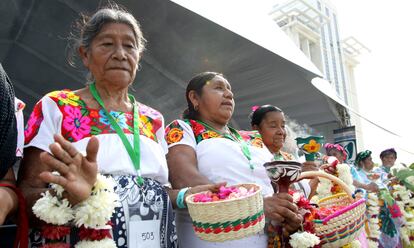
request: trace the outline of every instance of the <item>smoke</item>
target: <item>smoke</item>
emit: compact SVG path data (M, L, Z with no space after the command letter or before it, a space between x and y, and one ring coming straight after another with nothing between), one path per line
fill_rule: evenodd
M298 161L299 157L303 155L301 151L298 149L297 144L295 138L300 137L306 137L311 135L315 133L315 130L309 126L305 124L300 124L295 120L292 119L285 115L287 136L284 144L282 150L283 151L291 154L294 155Z

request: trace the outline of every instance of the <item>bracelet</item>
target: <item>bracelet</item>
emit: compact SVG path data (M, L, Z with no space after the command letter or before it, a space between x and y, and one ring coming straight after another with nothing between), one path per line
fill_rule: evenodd
M178 208L182 209L186 208L185 204L184 203L184 199L185 201L184 197L186 193L189 189L189 187L184 188L180 189L180 190L177 195L176 202L176 203L178 207Z

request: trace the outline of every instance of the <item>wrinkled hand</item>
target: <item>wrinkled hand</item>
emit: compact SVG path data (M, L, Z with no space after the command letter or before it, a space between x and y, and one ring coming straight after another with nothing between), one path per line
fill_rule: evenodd
M311 171L318 171L318 167L316 163L311 161L307 161L303 163L302 164L302 172Z
M379 188L378 185L372 182L372 183L367 184L365 188L367 191L374 192L379 192Z
M39 176L41 180L47 183L53 183L61 185L65 190L64 195L73 206L89 197L93 186L95 184L97 176L97 162L96 162L99 145L98 139L95 137L91 137L86 148L86 156L83 156L70 142L66 140L60 135L54 135L55 142L49 146L52 155L44 151L40 156L42 162L50 168L50 171L41 172ZM52 171L58 171L60 176L52 174Z
M293 232L299 229L302 221L301 217L298 213L298 208L293 202L292 196L286 193L280 193L274 194L272 196L264 198L264 208L265 216L270 219L274 221L278 224L283 226L289 233Z

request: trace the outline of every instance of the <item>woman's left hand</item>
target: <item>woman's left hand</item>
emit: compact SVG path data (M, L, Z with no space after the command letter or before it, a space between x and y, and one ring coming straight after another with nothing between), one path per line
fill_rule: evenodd
M91 137L86 148L86 156L83 156L70 142L66 140L60 135L54 135L55 143L51 144L50 148L52 155L46 152L42 152L40 157L42 162L50 168L50 171L44 171L39 176L41 180L47 183L54 183L62 186L65 190L64 195L73 206L89 197L93 186L95 184L97 176L97 154L99 146L99 143L96 137ZM57 171L61 175L54 175L51 171Z

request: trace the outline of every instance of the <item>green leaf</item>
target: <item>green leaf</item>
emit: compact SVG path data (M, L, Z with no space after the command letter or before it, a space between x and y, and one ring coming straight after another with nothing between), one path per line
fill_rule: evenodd
M91 132L89 132L93 135L97 135L101 133L102 131L102 130L94 126L91 127Z

